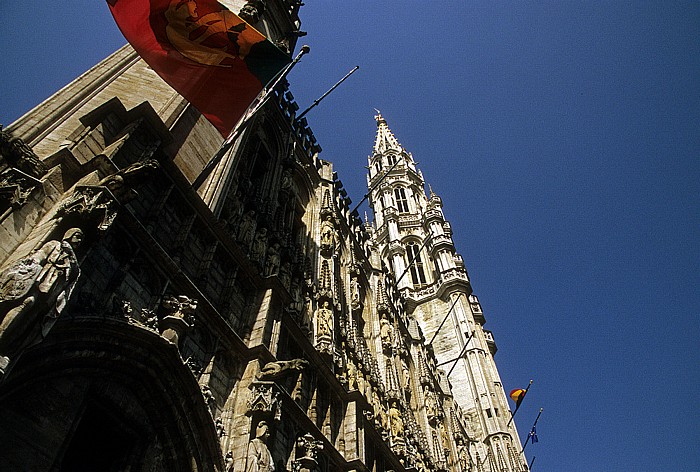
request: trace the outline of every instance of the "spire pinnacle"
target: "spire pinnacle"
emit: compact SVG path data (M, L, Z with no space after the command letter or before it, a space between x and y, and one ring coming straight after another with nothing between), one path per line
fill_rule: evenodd
M374 148L374 154L382 154L388 150L394 150L400 153L403 149L398 141L389 128L386 121L379 110L375 109L378 114L374 117L377 122L377 131Z

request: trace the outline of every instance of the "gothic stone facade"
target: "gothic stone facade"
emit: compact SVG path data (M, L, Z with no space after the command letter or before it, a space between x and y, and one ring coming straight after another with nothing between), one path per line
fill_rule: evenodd
M372 196L376 222L369 226L350 210L345 191L329 163L318 158L321 149L305 121L294 119L298 108L286 86L280 87L198 192L190 185L222 141L216 130L125 46L1 132L0 154L0 460L7 470L278 471L526 471L514 426L505 427L507 408L492 357L495 348L453 247L427 232L437 223L445 230L437 196L425 197L415 166L408 163L415 197L404 212L402 199L378 210L379 190L389 195L408 174L397 174ZM298 34L297 3L280 0L242 4L270 37L292 48ZM468 342L454 331L476 333L459 368L449 375L439 364ZM414 245L427 239L418 271L396 282ZM442 332L436 325L456 298L458 308ZM374 160L406 151L375 145ZM378 141L392 135L379 118ZM439 274L426 268L438 260Z

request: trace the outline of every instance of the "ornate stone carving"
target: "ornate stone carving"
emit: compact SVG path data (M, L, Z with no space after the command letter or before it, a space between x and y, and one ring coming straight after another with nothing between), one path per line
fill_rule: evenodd
M210 413L213 416L216 410L216 399L208 385L203 385L205 386L201 386L201 391L205 401Z
M224 459L224 471L227 472L234 472L234 464L233 453L232 451L228 451L225 456Z
M260 412L275 420L279 420L281 413L280 409L281 405L279 398L279 393L276 389L273 382L263 382L257 381L252 383L250 396L247 402L247 414L251 415L255 412Z
M331 354L333 334L333 325L334 321L333 312L329 305L328 301L324 299L322 306L316 310L316 346L319 351Z
M74 250L82 242L83 232L78 228L70 228L64 235L61 241L53 240L47 242L39 249L26 258L18 261L5 269L0 275L0 315L2 319L0 326L0 354L14 355L20 347L46 335L68 302L80 274L80 269ZM4 370L9 360L0 358L0 370Z
M385 315L381 317L380 324L380 335L382 346L385 351L390 352L393 346L393 328L390 322Z
M267 256L265 260L264 276L272 276L277 275L280 270L280 243L274 243L267 249Z
M265 5L264 1L260 0L250 0L243 6L239 12L238 16L249 24L254 26L256 24L260 21L260 17L264 14L265 9Z
M318 451L323 449L323 445L322 441L315 440L314 436L307 432L306 434L298 438L296 442L296 458L292 464L292 468L293 472L315 472L318 466L317 457Z
M320 239L320 245L321 253L327 256L333 254L335 250L337 242L337 238L335 226L331 215L327 215L321 224Z
M474 408L471 408L466 411L465 415L466 423L465 427L470 439L478 440L482 435L482 428L479 417L478 411Z
M255 236L256 223L255 212L254 210L250 210L246 213L245 213L241 221L238 231L237 239L245 249L245 251L249 249L252 243Z
M10 133L2 129L2 125L0 125L0 157L6 161L11 166L34 178L39 179L47 173L47 168L27 144L22 139L15 137Z
M403 443L404 431L404 423L401 412L399 409L398 401L394 400L391 403L388 413L390 431L393 444Z
M249 442L247 453L246 467L245 472L274 472L274 461L266 443L270 435L268 424L263 420L257 425L255 438Z
M257 231L250 250L250 260L261 268L264 268L264 263L267 247L268 237L266 228L262 227Z
M110 227L117 215L117 203L114 197L106 187L100 186L77 186L72 194L65 200L60 205L56 214L56 218L63 218L70 215L76 215L85 220L97 219L97 228L101 231L105 231Z
M17 169L11 168L4 171L0 176L0 202L2 202L2 206L0 206L0 211L10 207L17 208L23 205L27 200L33 190L42 183L41 181Z
M197 300L181 295L179 296L169 296L164 299L161 306L165 309L167 314L160 321L161 335L166 339L177 346L180 338L188 329L192 327L194 319L194 313L197 307Z
M308 361L304 359L293 359L291 360L270 362L265 365L257 375L257 379L263 381L277 381L285 378L291 375L297 375L309 365Z
M215 427L217 435L220 438L226 435L226 433L223 421L221 417L217 417L215 420Z
M119 171L106 177L99 182L97 186L103 186L108 188L111 192L122 204L128 202L138 195L135 189L142 182L155 170L160 166L155 159L146 159L148 160L138 161Z

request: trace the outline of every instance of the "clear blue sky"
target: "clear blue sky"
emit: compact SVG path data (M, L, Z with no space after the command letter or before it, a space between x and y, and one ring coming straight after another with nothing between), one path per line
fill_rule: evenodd
M328 159L333 162L354 201L365 193L364 167L374 139L374 108L379 108L402 145L413 154L436 193L442 196L455 238L500 349L496 357L506 390L534 383L516 419L523 439L541 406L545 410L538 426L540 442L527 448L528 457L536 456L534 471L614 471L695 472L700 470L700 411L696 402L700 385L700 3L687 1L554 1L504 2L482 1L400 2L307 0L301 14L311 51L291 76L292 90L303 109L355 65L362 68L307 117ZM2 61L0 72L0 122L8 124L124 43L101 1L47 2L27 0L0 2Z

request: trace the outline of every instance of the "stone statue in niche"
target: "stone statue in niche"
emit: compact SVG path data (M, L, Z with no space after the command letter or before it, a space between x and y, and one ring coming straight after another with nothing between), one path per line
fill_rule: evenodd
M247 2L240 10L238 16L249 24L252 25L256 25L259 21L265 10L265 5L263 0L252 0Z
M381 403L378 393L375 390L372 395L372 403L376 426L385 431L388 427L388 418L385 410Z
M364 397L365 393L366 387L364 374L363 374L362 370L358 370L356 374L356 381L357 389Z
M267 229L263 227L259 229L255 236L250 252L250 260L262 268L266 252L268 236L267 235Z
M332 335L333 312L329 307L329 301L324 301L322 307L317 310L316 318L317 320L317 337L331 337Z
M470 408L465 412L466 420L466 425L467 433L470 438L477 439L481 438L482 431L478 411L474 408Z
M224 467L225 472L234 472L234 464L233 453L232 451L228 451L225 456L224 459L225 469Z
M281 361L274 361L266 364L257 375L258 380L265 381L273 381L281 379L293 374L297 374L303 370L308 366L308 362L304 359L291 359L293 360Z
M457 441L457 458L459 462L460 467L462 472L470 472L472 469L472 460L467 445L465 445L464 439L458 436Z
M352 278L350 283L351 291L351 306L354 310L360 308L361 304L360 286L356 278Z
M274 472L274 461L266 443L270 436L269 427L265 421L262 421L257 425L255 438L250 441L248 446L245 472Z
M206 385L201 387L202 394L209 410L212 415L216 412L216 399L213 393L210 388Z
M402 385L404 389L409 389L410 385L410 373L406 360L402 358L401 360L402 378L403 383Z
M225 212L224 219L231 229L234 232L239 226L243 209L242 196L239 190L235 195L231 197L226 208Z
M237 240L241 243L244 248L248 249L253 241L255 234L256 225L255 212L254 210L249 210L243 217L240 224L238 232L238 236Z
M162 306L167 313L160 321L161 336L178 347L180 338L185 332L193 326L194 322L194 314L196 310L198 302L196 299L192 299L184 295L177 296L168 296L163 299Z
M290 262L287 261L280 265L279 272L279 277L282 284L287 290L291 290L291 271L292 271Z
M285 169L282 174L281 179L280 188L282 192L288 193L292 189L293 181L292 173L291 169Z
M380 335L382 346L385 350L391 349L393 342L393 329L388 319L384 315L380 322Z
M217 417L215 421L215 427L217 434L219 438L223 437L226 433L223 421L221 417Z
M389 415L390 428L391 436L395 439L402 438L404 434L404 424L398 405L396 401L392 401L389 411L388 415Z
M264 274L267 276L273 276L278 274L280 267L280 243L274 243L268 248L267 252L267 256L265 262L265 267Z
M50 240L28 257L13 264L0 273L0 315L2 319L0 326L0 353L13 355L22 346L33 342L37 336L34 332L36 328L40 327L40 338L45 336L67 304L80 274L79 264L74 251L83 240L83 231L78 228L72 228L66 231L61 241ZM0 360L0 369L4 370L9 360L4 358Z
M357 369L353 361L350 359L347 363L347 372L348 390L350 391L358 389L357 382Z
M320 246L322 251L327 253L335 251L336 241L336 234L335 227L332 220L332 218L329 214L324 220L321 225L321 229L320 233L321 235Z
M112 193L121 203L125 203L135 198L138 194L134 188L139 184L151 173L159 167L158 162L154 159L148 159L143 161L138 161L121 170L102 179L97 185L107 187Z
M435 398L435 395L427 385L424 390L425 400L426 413L429 419L435 418L437 415L437 406Z

